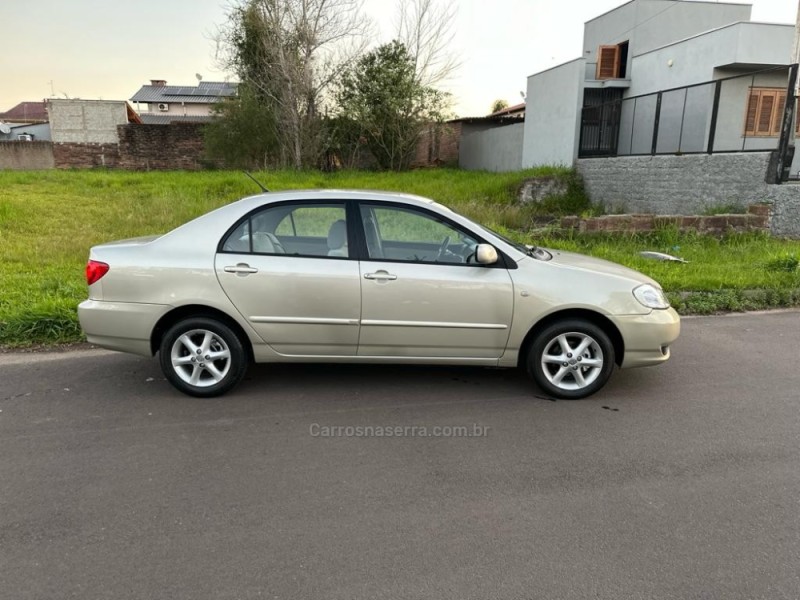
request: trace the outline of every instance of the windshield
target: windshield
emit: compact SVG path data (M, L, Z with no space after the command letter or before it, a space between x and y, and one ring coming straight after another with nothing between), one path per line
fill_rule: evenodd
M478 226L486 232L498 238L507 244L513 247L519 251L526 254L530 254L530 249L526 246L522 244L516 242L509 239L505 236L484 225L478 225Z

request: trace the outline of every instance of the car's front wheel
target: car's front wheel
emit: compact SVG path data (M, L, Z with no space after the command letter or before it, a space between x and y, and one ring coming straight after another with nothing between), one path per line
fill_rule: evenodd
M160 347L160 365L167 380L177 389L189 395L199 397L211 397L225 394L238 384L244 376L248 365L247 354L238 336L225 323L206 317L193 317L181 321L172 326L163 336Z
M603 387L611 376L615 361L614 346L604 330L591 322L579 319L566 319L552 324L544 329L533 341L528 357L527 365L529 373L542 390L556 398L569 399L579 399L592 395Z

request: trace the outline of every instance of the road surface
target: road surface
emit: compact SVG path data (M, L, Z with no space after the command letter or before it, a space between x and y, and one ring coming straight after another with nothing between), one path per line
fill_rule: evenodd
M540 396L521 373L488 369L352 366L256 366L237 391L222 399L198 400L175 393L161 376L156 361L96 350L61 353L0 355L0 597L12 599L220 598L386 599L663 598L800 598L800 378L798 374L800 311L688 319L669 363L659 368L617 372L608 387L592 400L554 402Z

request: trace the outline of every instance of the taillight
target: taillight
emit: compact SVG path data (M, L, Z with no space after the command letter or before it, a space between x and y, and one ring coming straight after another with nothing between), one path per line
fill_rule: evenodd
M103 277L108 272L110 268L108 264L99 261L89 260L86 267L86 276L88 285L92 285Z

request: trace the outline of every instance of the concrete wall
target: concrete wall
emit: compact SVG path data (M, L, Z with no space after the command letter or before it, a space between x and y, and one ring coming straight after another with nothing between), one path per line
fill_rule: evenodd
M634 96L709 81L722 75L715 73L715 68L736 64L748 65L747 71L787 64L793 43L794 27L789 25L750 23L741 23L676 43L634 57L631 72L631 85L624 96Z
M751 9L750 5L702 2L676 2L672 0L634 0L627 4L587 22L584 31L584 56L589 64L596 64L599 45L613 45L626 41L630 42L628 70L629 75L633 57L676 41L719 27L739 21L750 21Z
M0 170L29 170L50 169L54 168L54 157L51 143L44 141L22 142L0 141Z
M675 214L701 214L708 208L728 204L746 206L768 200L771 187L764 182L770 153L726 154L677 156L659 156L583 159L577 160L577 169L583 178L590 198L610 209L636 213Z
M544 165L572 165L577 155L580 131L580 117L583 103L585 60L581 58L529 77L527 85L526 116L524 127L524 138L522 168Z
M467 133L466 126L460 142L459 159L459 167L468 170L482 170L500 172L517 171L521 169L522 162L524 123L519 123L486 129L482 131Z
M126 102L122 101L76 100L65 100L55 99L50 101L50 118L52 141L58 143L77 143L112 144L117 142L117 125L128 123Z
M633 57L631 85L624 93L625 98L755 72L786 62L787 49L791 47L794 28L788 25L752 23L739 23ZM713 102L714 84L663 93L657 153L702 152L707 148ZM786 88L789 68L723 82L715 141L715 151L770 150L777 148L778 137L744 137L744 124L750 86ZM653 121L656 103L656 96L638 97L635 104L629 100L623 104L618 152L623 155L649 153L652 147ZM800 171L800 154L791 170ZM718 68L714 65L734 65L742 66Z

